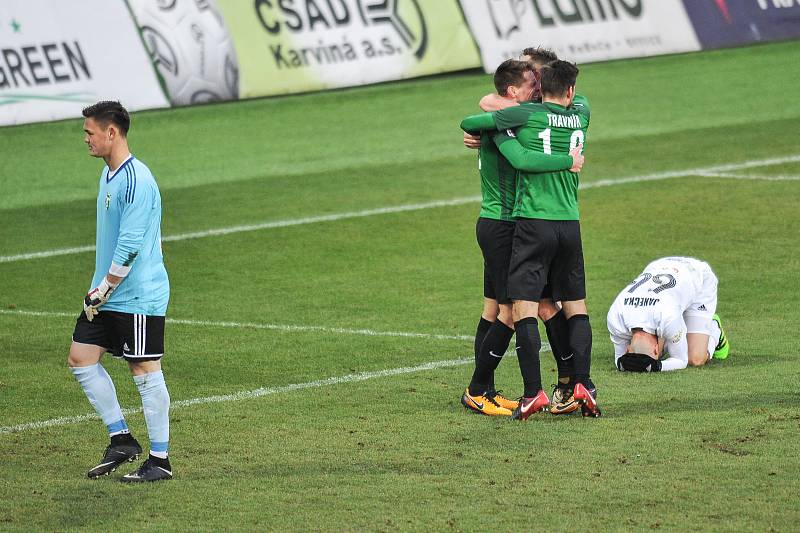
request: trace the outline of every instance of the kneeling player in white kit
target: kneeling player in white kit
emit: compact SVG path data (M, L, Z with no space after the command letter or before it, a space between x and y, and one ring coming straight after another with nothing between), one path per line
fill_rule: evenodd
M647 372L676 370L692 366L702 366L712 358L725 360L729 352L729 345L716 314L718 279L707 262L687 257L666 257L652 261L617 297L607 314L607 324L615 350L615 365L621 371Z

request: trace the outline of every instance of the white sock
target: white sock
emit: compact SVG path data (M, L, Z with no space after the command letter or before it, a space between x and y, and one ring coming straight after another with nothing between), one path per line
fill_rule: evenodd
M708 345L708 352L710 357L713 357L713 355L719 342L721 335L721 330L719 326L716 321L712 320L711 322L709 338Z
M128 428L121 411L113 382L100 363L93 365L81 367L71 367L72 372L80 384L89 401L107 427L110 436L128 432Z
M135 383L142 399L143 410L151 446L151 454L159 458L161 453L166 457L169 439L169 414L170 398L167 390L162 371L158 371L132 377Z

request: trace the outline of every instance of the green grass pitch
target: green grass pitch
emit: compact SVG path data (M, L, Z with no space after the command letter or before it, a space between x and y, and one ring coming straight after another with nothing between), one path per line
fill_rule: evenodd
M106 445L105 431L65 364L70 335L93 269L92 251L56 251L93 245L96 185L102 163L87 156L79 120L0 129L0 530L532 531L573 529L622 530L793 531L800 520L800 419L797 347L800 209L800 144L797 136L800 41L728 50L585 65L578 84L593 106L581 200L589 305L593 331L593 373L605 417L596 420L538 415L523 424L468 414L458 402L471 373L471 340L481 310L482 266L474 234L479 189L475 154L463 148L458 123L491 88L489 75L470 73L324 93L133 114L131 150L152 168L162 189L164 250L172 288L164 369L172 399L171 452L175 480L131 488L115 481L127 468L99 481L84 478ZM613 369L612 347L605 330L605 314L614 296L652 258L671 254L692 255L709 261L720 278L719 311L732 344L730 359L697 369L654 375L621 374ZM114 379L133 434L147 441L138 395L124 363L107 358L104 364ZM510 356L499 368L497 380L510 397L522 392L516 360ZM555 381L553 360L542 354L544 383Z

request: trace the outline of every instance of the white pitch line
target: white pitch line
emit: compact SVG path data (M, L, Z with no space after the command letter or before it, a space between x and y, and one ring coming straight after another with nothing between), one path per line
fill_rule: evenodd
M479 195L469 197L462 197L424 203L410 204L317 216L265 222L256 224L234 226L179 234L162 237L162 242L170 242L224 235L245 232L333 221L418 210L463 205L480 201ZM57 249L6 256L0 256L0 263L42 258L46 258L94 251L96 246L90 245L77 247Z
M470 341L474 340L474 336L460 335L449 335L413 332L387 331L380 331L369 329L356 329L336 327L304 325L278 324L243 322L198 320L166 318L167 323L179 325L244 329L256 329L286 332L314 332L382 337L420 338L436 340L449 340ZM0 314L15 315L64 317L77 318L79 313L17 310L0 309Z
M274 387L264 387L247 391L242 391L230 394L201 397L171 402L170 411L196 405L233 402L300 390L352 383L375 379L438 369L465 365L474 363L474 357L465 358L428 362L416 366L396 368L352 374L307 382ZM10 426L0 427L0 435L36 430L51 427L72 425L87 421L100 419L94 412L82 415L63 417L40 421L26 423ZM125 416L142 412L142 407L121 410ZM541 353L551 350L547 343L542 343ZM514 350L509 350L507 357L514 357Z
M770 181L800 181L800 176L792 175L780 175L768 176L744 174L737 174L718 172L704 172L699 176L706 177L732 179L747 180Z
M302 383L292 384L276 387L266 387L224 395L209 396L171 402L170 410L195 405L238 401L299 390L363 381L371 379L468 364L474 362L474 358L459 359L431 362L413 367L403 367L385 370L359 373ZM94 412L82 415L58 418L35 422L26 423L13 426L0 427L0 435L57 426L71 425L90 420L100 419ZM136 414L141 412L142 408L122 409L124 415Z
M580 188L583 189L624 184L667 179L691 176L701 176L711 173L719 173L731 171L790 163L800 162L800 153L798 155L758 160L754 160L738 163L713 166L709 167L675 171L669 171L634 177L613 179L598 180L581 184Z
M377 215L463 205L480 201L480 197L472 196L422 203L402 205L294 219L280 220L248 225L241 225L173 235L163 237L162 241L171 242L251 231L349 219ZM723 172L789 163L800 162L800 155L748 161L737 163L707 167L663 172L623 178L597 180L581 184L580 189L586 189L640 182L701 175L711 172ZM76 247L56 249L12 255L0 256L1 263L76 254L94 251L95 247L90 245Z

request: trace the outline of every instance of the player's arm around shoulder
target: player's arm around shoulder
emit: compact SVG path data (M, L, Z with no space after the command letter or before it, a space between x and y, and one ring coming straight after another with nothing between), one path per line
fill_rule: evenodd
M485 112L492 112L518 105L517 101L512 98L502 96L496 93L490 93L481 98L479 105L480 109Z
M495 125L493 113L482 113L470 115L463 119L460 124L461 129L467 133L473 135L478 135L483 131L487 131L497 129Z
M490 93L481 98L479 105L480 109L485 112L490 112L499 110L518 105L518 103L514 99L502 96L496 93ZM474 135L465 131L463 143L467 148L474 149L480 148L480 135L476 134Z
M529 149L525 147L515 138L511 136L506 132L498 132L493 136L493 140L502 154L509 162L516 169L528 172L547 172L570 169L573 165L573 155L548 155L538 151Z
M526 124L531 114L533 109L527 104L516 105L503 109L489 113L484 113L467 116L461 123L461 128L468 133L476 133L481 131L513 129L522 126Z

